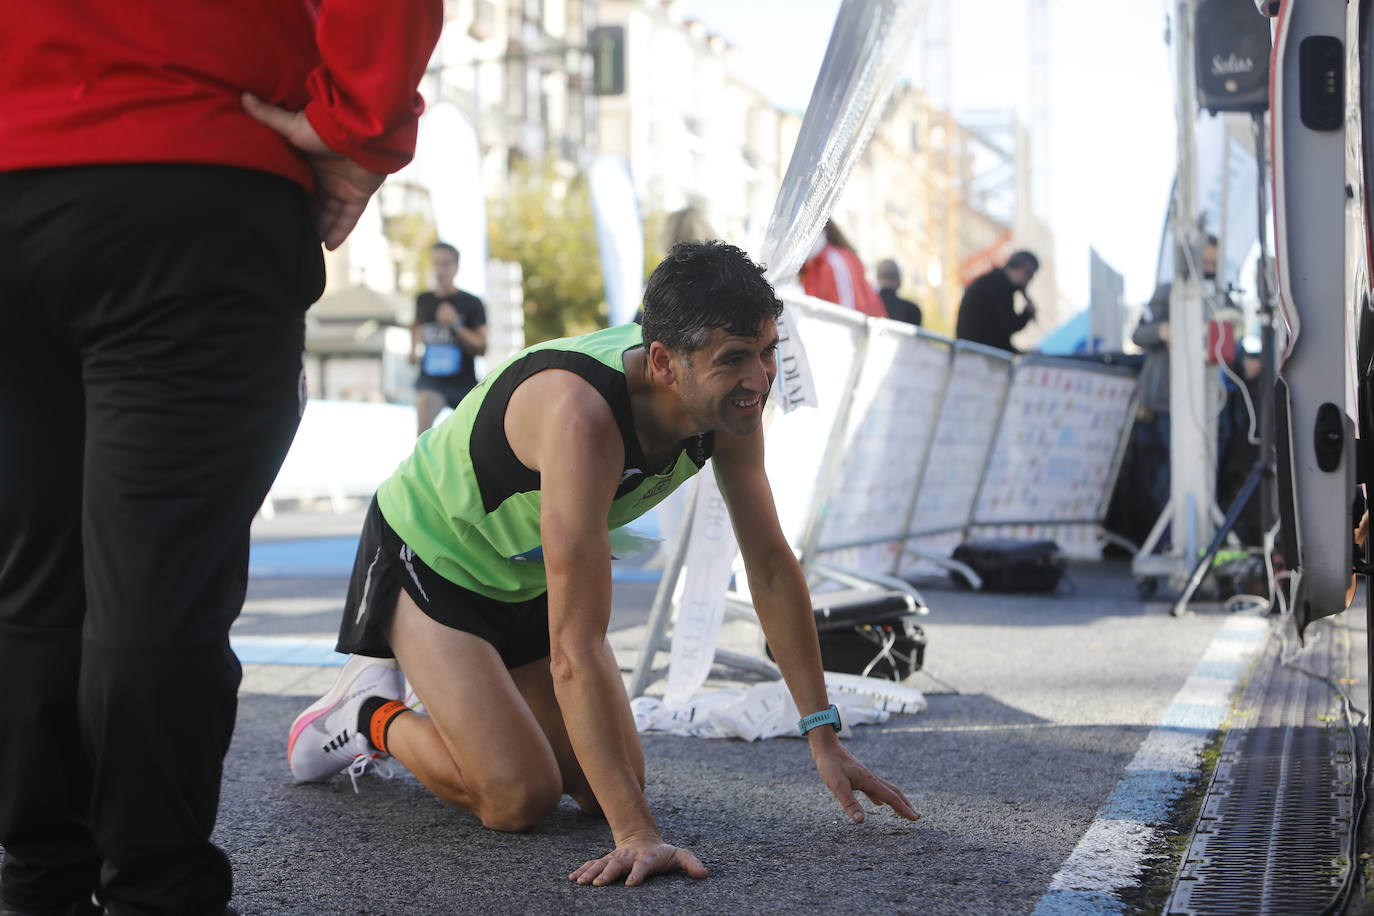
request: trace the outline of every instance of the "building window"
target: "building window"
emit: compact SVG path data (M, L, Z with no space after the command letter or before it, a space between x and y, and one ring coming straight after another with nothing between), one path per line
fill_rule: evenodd
M497 10L495 0L475 0L473 18L467 33L473 38L480 41L495 38L497 23Z

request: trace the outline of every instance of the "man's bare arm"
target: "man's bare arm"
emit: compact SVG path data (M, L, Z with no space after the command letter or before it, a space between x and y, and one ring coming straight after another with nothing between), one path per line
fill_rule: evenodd
M764 467L763 434L759 429L749 436L737 437L717 433L713 461L718 481L726 501L743 558L756 611L774 657L799 711L804 715L824 709L829 706L809 590L800 566L782 532ZM852 820L860 823L865 816L853 792L861 790L875 803L889 805L900 815L914 821L918 816L901 790L867 770L841 744L833 729L822 727L808 732L808 741L820 775Z
M471 329L463 324L464 320L456 308L447 302L441 302L436 312L436 320L450 327L461 350L469 356L485 355L487 344L487 328L485 324Z
M453 327L460 346L466 355L475 356L485 355L487 347L487 326L483 325L476 328L468 328L459 323Z
M654 873L681 868L700 878L706 871L692 853L664 844L651 814L622 727L617 704L624 704L621 674L605 639L611 605L610 548L606 519L622 471L624 447L608 404L585 381L561 370L547 370L520 386L507 411L506 431L518 458L541 474L541 534L549 586L550 665L556 694L575 754L611 828L617 850L582 866L570 877L583 883L607 884L624 877L627 884L638 884Z

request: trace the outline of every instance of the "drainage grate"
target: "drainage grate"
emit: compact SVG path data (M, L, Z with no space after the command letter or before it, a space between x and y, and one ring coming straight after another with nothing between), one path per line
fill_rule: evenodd
M1241 705L1246 716L1229 731L1190 845L1165 913L1171 916L1229 914L1317 914L1336 900L1350 864L1347 858L1354 818L1355 749L1335 691L1320 680L1279 664L1280 640L1270 637ZM1320 674L1339 678L1347 673L1348 641L1332 627L1313 628L1298 664Z

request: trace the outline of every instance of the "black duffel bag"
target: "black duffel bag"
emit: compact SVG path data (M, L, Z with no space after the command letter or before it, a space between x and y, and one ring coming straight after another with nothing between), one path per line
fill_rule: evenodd
M922 628L915 623L915 601L905 593L855 589L813 594L812 599L824 670L900 681L922 668L927 639Z
M1066 559L1058 544L1051 540L1028 541L1008 539L985 539L965 542L954 550L952 558L967 565L982 579L984 590L1004 592L1053 591L1058 587L1066 569ZM958 586L969 587L969 581L958 570L951 570L950 576Z

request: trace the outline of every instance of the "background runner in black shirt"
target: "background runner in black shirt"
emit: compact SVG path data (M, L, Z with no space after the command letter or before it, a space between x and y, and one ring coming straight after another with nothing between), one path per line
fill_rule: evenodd
M476 384L473 359L486 351L486 318L484 306L476 296L457 289L454 283L459 263L459 254L454 246L441 242L432 249L435 290L422 293L417 297L415 318L412 327L412 362L420 364L420 374L416 384L417 435L428 429L444 406L455 407Z

